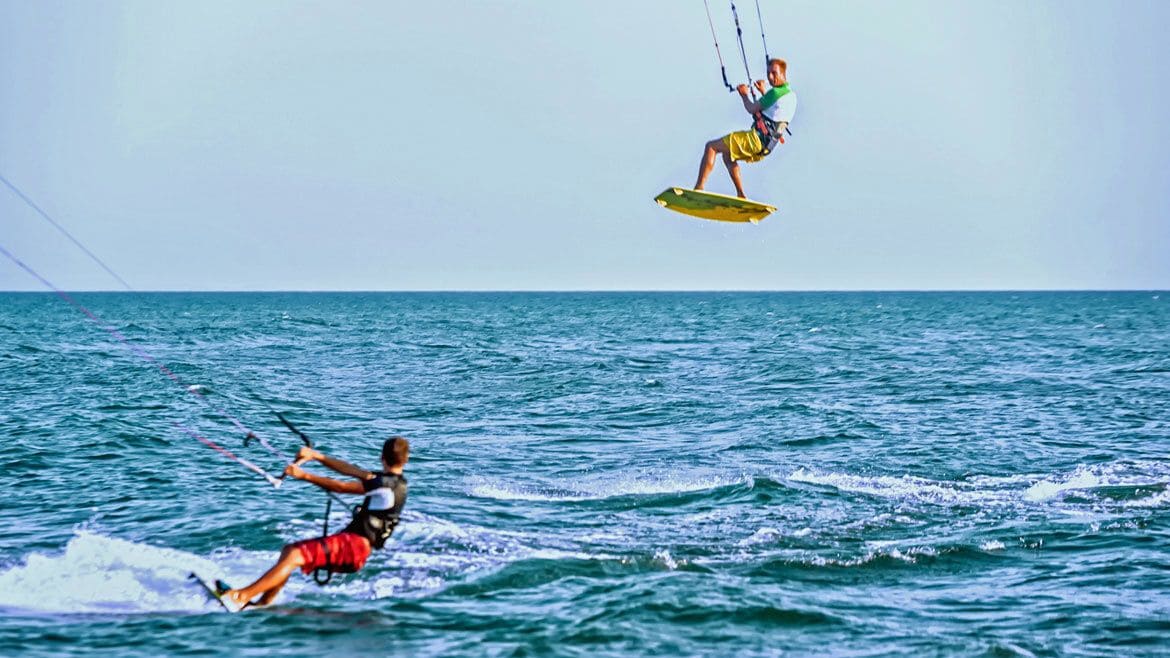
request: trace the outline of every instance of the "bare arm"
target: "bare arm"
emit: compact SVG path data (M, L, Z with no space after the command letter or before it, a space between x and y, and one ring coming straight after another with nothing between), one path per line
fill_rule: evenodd
M373 474L357 466L344 461L326 456L322 454L318 460L322 464L328 468L342 474L362 480L369 479Z
M365 493L362 482L356 481L343 481L313 474L294 464L286 467L285 474L292 477L308 482L328 491L336 493L343 493L360 495Z
M746 92L741 93L741 98L744 108L749 114L754 115L762 110L759 102L757 101L750 100Z
M317 461L334 471L344 475L362 480L368 479L373 475L370 472L357 466L341 460L329 457L319 451L306 447L302 447L298 453L294 464L299 465L308 461Z
M750 87L745 84L741 84L736 89L740 96L746 111L753 116L762 111L762 107L760 103L749 98ZM753 83L755 87L760 93L762 98L764 91L764 82L761 80Z

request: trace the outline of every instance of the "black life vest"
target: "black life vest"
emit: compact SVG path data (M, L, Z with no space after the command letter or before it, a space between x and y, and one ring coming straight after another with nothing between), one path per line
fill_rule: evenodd
M374 549L382 548L396 527L407 498L407 481L403 476L390 473L376 472L373 477L362 482L367 495L361 504L355 509L352 520L344 530L365 537Z

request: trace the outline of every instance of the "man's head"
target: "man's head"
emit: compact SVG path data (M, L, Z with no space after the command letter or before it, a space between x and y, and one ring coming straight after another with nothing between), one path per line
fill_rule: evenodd
M769 83L773 86L779 86L787 82L786 72L787 70L787 64L785 60L778 58L769 59L767 76Z
M382 460L385 468L390 469L400 468L408 462L409 454L409 442L403 437L395 436L385 440L382 450Z

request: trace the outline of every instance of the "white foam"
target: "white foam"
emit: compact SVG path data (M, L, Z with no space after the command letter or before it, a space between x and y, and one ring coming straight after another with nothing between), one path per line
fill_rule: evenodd
M937 550L928 546L915 546L906 548L890 547L884 547L868 550L865 554L849 558L831 558L818 555L812 555L806 556L803 562L816 566L828 566L849 567L862 566L883 558L893 559L910 564L915 564L920 557L932 557L938 554Z
M956 481L938 481L910 475L892 476L868 476L823 472L800 468L789 475L787 480L833 487L841 491L891 498L912 500L941 505L975 505L983 507L1012 506L1058 502L1068 493L1076 491L1090 493L1095 489L1107 487L1148 487L1164 489L1170 477L1170 464L1150 461L1134 461L1077 467L1067 474L1042 477L1034 475L978 476ZM1156 507L1170 502L1170 496L1164 491L1156 495L1117 503L1123 507Z
M106 536L94 531L80 530L60 552L32 553L22 563L0 571L0 610L81 614L95 613L134 614L164 612L215 613L221 609L187 575L194 571L209 580L221 578L237 586L251 581L276 561L277 552L218 549L207 556ZM390 550L374 552L362 576L337 577L328 587L319 589L308 580L294 575L276 602L286 603L310 592L359 598L420 597L442 589L452 580L496 571L524 559L567 560L619 560L619 556L578 550L572 541L561 547L531 547L526 541L528 533L461 525L417 512L408 512ZM292 522L281 525L281 534L288 540L304 539L309 524Z
M414 598L430 595L445 588L450 582L495 572L515 562L531 559L550 560L618 560L618 556L608 554L550 547L533 548L526 542L530 533L456 524L446 520L416 512L406 514L389 550L373 553L362 578L346 578L330 589L353 598L381 598L385 597Z
M257 573L258 566L269 560L255 556L214 561L187 552L103 536L89 531L79 531L66 545L62 554L30 554L24 563L0 572L0 608L37 612L76 613L104 613L203 612L217 609L218 605L208 599L202 590L188 579L189 572L196 572L208 579L223 578L235 583Z
M1170 506L1170 489L1165 489L1159 493L1151 496L1127 501L1125 503L1126 507L1147 508L1152 508Z
M1041 501L1054 498L1068 491L1093 488L1105 485L1101 478L1089 472L1080 471L1062 481L1043 480L1034 484L1025 491L1024 498L1031 501Z
M1029 501L1043 501L1058 498L1069 492L1079 491L1090 492L1094 489L1104 487L1141 487L1164 488L1170 478L1170 464L1151 461L1133 461L1085 466L1081 465L1065 476L1053 476L1037 481L1029 487L1023 496ZM1126 501L1123 506L1155 507L1170 501L1163 493L1141 499Z
M444 585L444 579L437 576L409 576L405 578L397 575L378 577L372 584L372 598L376 599L392 597L402 598L404 594L416 597L428 593L440 590Z
M791 481L830 486L842 491L892 498L910 498L938 504L957 505L978 503L1005 502L1002 492L972 487L969 483L957 482L941 482L909 475L895 476L861 476L833 473L821 473L800 468L787 477Z
M655 559L661 562L670 570L677 570L679 564L671 555L669 551L665 549L660 549L653 554Z
M775 542L782 534L778 529L769 527L764 527L759 529L750 536L739 541L737 545L746 546L769 543Z
M1036 654L1016 644L1010 643L1012 642L999 641L998 644L1007 649L1024 658L1036 658Z
M473 496L483 498L492 498L500 500L529 501L577 501L594 500L604 497L595 495L565 493L533 486L516 485L487 482L481 482L470 487L468 493Z
M477 480L467 491L472 496L504 500L537 501L578 501L599 500L616 497L680 494L742 484L753 486L755 481L749 476L711 476L690 478L673 476L641 476L592 482L578 482L576 488L571 490L554 486L538 484L516 484Z

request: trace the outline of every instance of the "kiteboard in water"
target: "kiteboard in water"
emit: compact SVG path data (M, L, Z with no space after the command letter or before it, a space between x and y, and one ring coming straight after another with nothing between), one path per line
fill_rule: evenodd
M205 590L209 597L215 600L229 612L233 613L239 612L242 608L228 597L223 596L226 591L231 588L221 580L216 580L214 586L195 573L190 573L188 578L195 581Z
M754 224L767 217L776 211L776 207L745 199L714 193L673 187L666 189L654 199L662 207L684 214L710 220L730 222L750 222Z

